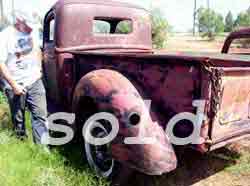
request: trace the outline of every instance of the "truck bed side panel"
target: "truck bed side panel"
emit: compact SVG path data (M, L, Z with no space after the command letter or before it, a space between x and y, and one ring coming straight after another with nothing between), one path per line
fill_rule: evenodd
M201 90L201 68L197 63L193 63L171 59L170 60L166 59L166 63L162 63L162 60L152 59L144 59L108 56L91 56L79 55L76 60L77 65L76 69L79 76L77 79L79 79L91 71L101 69L111 69L119 72L131 81L143 97L145 99L152 100L151 112L157 115L157 118L160 118L160 124L164 129L170 119L177 114L183 112L195 112L196 109L192 106L193 100L201 98L202 94L204 95ZM185 125L178 125L177 130L178 135L185 136L192 132L192 127L189 122ZM204 135L207 135L206 131Z

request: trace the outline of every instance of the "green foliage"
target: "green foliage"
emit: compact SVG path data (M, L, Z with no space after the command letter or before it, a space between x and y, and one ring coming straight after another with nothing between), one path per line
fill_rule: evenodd
M208 37L211 39L212 39L219 33L224 32L224 27L225 27L223 19L223 16L210 9L200 8L198 11L198 21L199 31L204 37Z
M232 32L234 27L234 23L233 16L231 11L230 10L225 19L225 31L228 32Z
M167 47L166 46L166 44L168 33L170 29L170 27L166 19L163 15L159 9L155 9L151 10L152 33L153 47L158 49ZM108 21L104 20L95 20L93 29L94 33L110 34L108 33L113 32L117 34L127 34L132 32L133 27L131 21L127 20L123 20L118 23L115 29L116 30L111 31L112 26Z
M235 21L234 25L235 29L239 29L245 27L249 27L250 25L250 7L247 11L243 12L242 12L238 15L236 20ZM249 38L243 39L245 38L233 41L237 44L237 47L244 48L249 48L249 44L250 40Z
M5 104L7 102L6 99L5 95L0 91L0 105L3 104Z
M123 20L125 21L120 21L122 22L118 23L116 30L116 33L121 34L127 34L132 32L132 27L133 29L132 22L128 20Z
M250 11L245 11L247 12L242 12L238 15L236 20L235 21L234 25L236 28L245 27L249 27L250 25Z
M78 169L71 166L64 166L68 161L60 152L56 151L50 154L47 154L39 147L27 142L20 142L11 137L9 133L3 132L0 133L2 140L5 139L5 144L0 145L0 165L1 169L0 176L1 177L0 182L0 186L46 186L94 186L98 185L102 186L106 186L109 184L101 179L96 178L96 177L86 166L82 165L82 167ZM74 156L74 152L70 155Z
M43 148L33 144L31 137L31 126L30 122L27 123L29 132L30 139L22 142L16 139L8 128L12 128L9 121L9 127L2 128L4 127L2 119L0 122L0 169L1 167L0 176L0 185L3 186L70 186L109 186L109 183L98 177L91 171L85 163L84 163L79 145L70 145L53 149L50 154L44 152ZM26 114L26 118L30 119L30 115ZM1 106L0 109L6 109Z
M225 28L224 19L222 15L218 14L217 14L215 27L215 31L216 33L220 33L224 32Z
M154 48L160 49L161 48L165 48L166 46L167 39L168 33L170 27L166 19L163 15L159 9L153 9L151 13L152 29L152 34L153 44Z

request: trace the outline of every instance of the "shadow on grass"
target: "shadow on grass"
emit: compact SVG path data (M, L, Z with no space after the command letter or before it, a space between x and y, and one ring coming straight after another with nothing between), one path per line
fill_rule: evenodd
M65 166L66 166L70 167L79 172L89 170L89 168L85 159L85 155L83 152L83 142L81 142L78 140L76 140L76 136L71 142L65 145L56 147L52 147L52 149L57 151L65 160L64 162ZM64 112L63 107L54 103L53 102L53 101L47 98L48 107L48 111L50 114ZM55 132L51 135L54 137L65 137L61 133ZM59 120L60 125L62 123L63 123L69 127L71 126L64 120Z
M53 147L53 149L58 150L56 151L60 153L65 159L65 166L69 166L73 168L74 170L83 171L85 170L86 172L86 168L88 168L87 164L85 160L84 155L82 148L80 144L75 142L72 142L68 144L63 146L57 147Z
M137 173L130 178L128 186L188 186L192 185L217 173L224 170L226 168L231 166L235 164L240 157L240 154L235 151L230 150L226 148L225 148L212 152L209 154L202 155L197 152L190 150L185 150L185 152L178 156L178 168L172 172L161 176L148 176L138 173ZM69 166L76 170L81 171L85 171L88 166L85 160L83 150L83 146L77 142L73 142L64 146L55 148L65 159L66 166Z
M233 151L226 148L223 148L210 153L211 154L202 155L197 152L191 150L187 150L179 156L178 168L172 172L161 176L149 176L137 173L131 177L127 186L190 186L201 181L202 180L208 178L230 166L235 165L237 161L241 156L238 152ZM84 155L80 146L76 143L71 143L62 147L57 147L56 149L65 159L65 165L70 166L74 169L80 171L86 171L86 168L88 168L86 161L84 159Z
M190 186L219 172L230 166L235 164L238 159L240 158L240 154L236 152L226 149L228 148L225 148L212 152L210 154L202 155L196 152L189 150L187 150L179 157L178 168L172 172L161 176L149 176L143 175L138 173L133 180L128 186Z

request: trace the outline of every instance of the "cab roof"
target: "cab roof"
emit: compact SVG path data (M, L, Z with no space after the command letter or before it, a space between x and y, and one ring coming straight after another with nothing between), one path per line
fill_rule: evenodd
M145 8L129 3L117 1L109 0L60 0L54 5L54 9L55 7L59 7L70 4L89 4L104 5L116 7L124 7L131 8L142 9L146 11L148 11Z
M138 6L131 4L117 1L107 0L59 0L46 15L47 19L49 20L56 16L55 27L55 35L56 45L59 51L63 52L71 50L96 50L101 48L104 49L137 49L151 51L152 49L151 27L150 16L149 12ZM132 21L132 32L125 34L118 34L114 33L106 34L102 34L94 33L93 30L97 19L107 19L108 24L110 24L110 28L117 26L118 21L127 20Z

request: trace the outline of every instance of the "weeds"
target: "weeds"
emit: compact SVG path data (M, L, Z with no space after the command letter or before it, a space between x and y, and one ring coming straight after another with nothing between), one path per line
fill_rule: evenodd
M45 153L42 148L33 144L31 136L27 141L21 142L14 137L10 129L11 127L10 119L7 105L1 102L0 107L0 116L4 116L6 121L1 118L0 125L0 185L3 186L71 186L108 186L109 184L104 180L98 177L92 172L88 168L84 162L80 152L81 152L80 146L63 147L53 149L51 154ZM31 123L27 122L29 134L31 134ZM68 153L71 155L69 159L64 155ZM27 121L29 120L30 116L27 112Z

